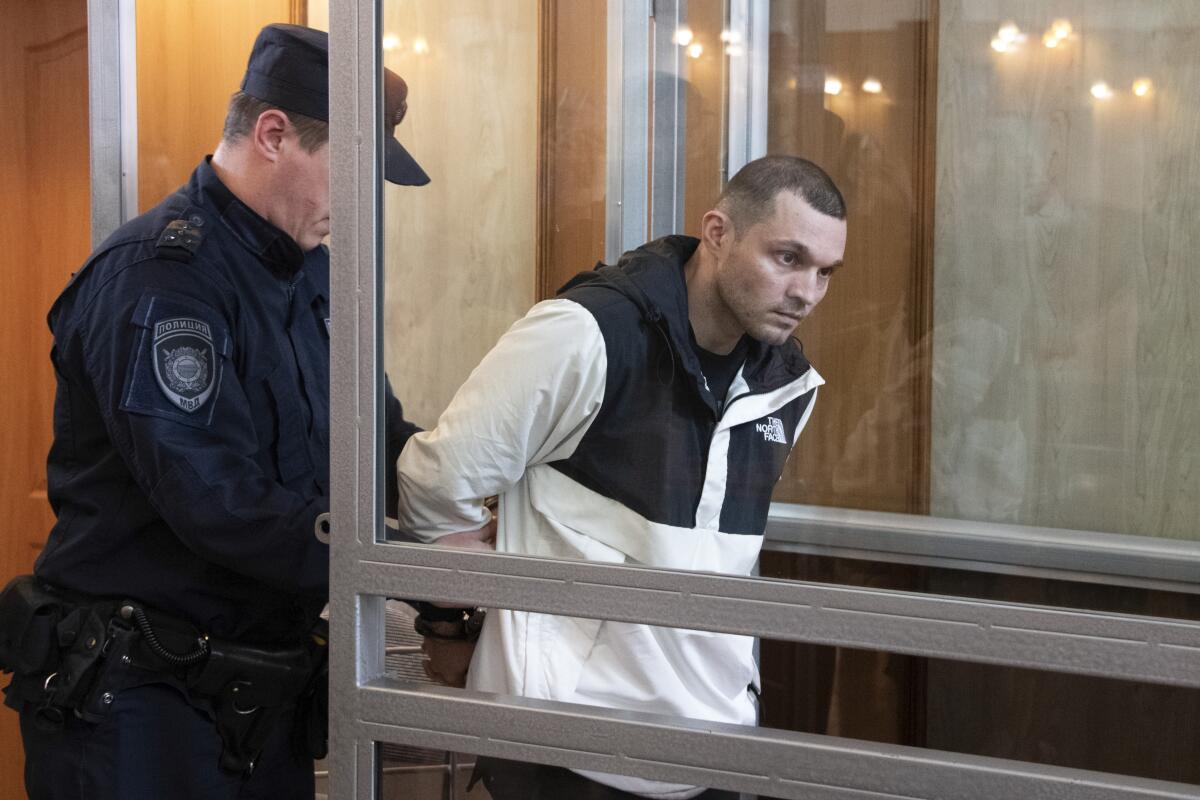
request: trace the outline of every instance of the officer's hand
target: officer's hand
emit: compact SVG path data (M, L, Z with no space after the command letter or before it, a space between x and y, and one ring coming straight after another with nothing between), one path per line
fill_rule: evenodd
M464 639L439 639L425 636L422 643L422 652L426 658L423 664L426 675L432 680L449 686L461 688L465 686L465 680L475 646L475 642Z

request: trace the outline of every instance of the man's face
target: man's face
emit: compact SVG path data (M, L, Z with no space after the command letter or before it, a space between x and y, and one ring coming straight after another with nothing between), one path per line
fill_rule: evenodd
M777 194L773 214L723 241L717 255L717 291L724 308L743 330L755 339L771 345L783 344L791 335L801 320L811 312L825 295L832 275L843 260L846 240L846 222L816 211L799 195L786 191Z
M277 207L278 219L271 221L292 236L304 252L314 249L330 231L329 150L327 142L311 153L304 150L293 130L289 130L285 136L279 165L283 188Z

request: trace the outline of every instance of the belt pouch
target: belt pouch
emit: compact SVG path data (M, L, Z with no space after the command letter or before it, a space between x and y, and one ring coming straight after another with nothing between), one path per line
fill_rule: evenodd
M46 673L54 670L58 660L58 642L57 627L63 615L62 599L39 585L33 575L21 575L12 579L0 594L0 670L26 674Z

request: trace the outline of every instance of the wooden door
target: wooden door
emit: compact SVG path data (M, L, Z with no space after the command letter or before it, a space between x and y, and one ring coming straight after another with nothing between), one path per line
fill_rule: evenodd
M52 301L86 256L90 244L86 0L44 0L38 3L2 0L0 34L0 109L0 150L7 154L0 164L0 241L4 242L5 313L0 314L0 505L6 516L5 534L0 545L0 583L5 583L14 575L29 572L54 519L47 501L45 459L50 444L54 378L48 355L52 341L44 318ZM23 797L23 758L15 712L0 708L0 798Z

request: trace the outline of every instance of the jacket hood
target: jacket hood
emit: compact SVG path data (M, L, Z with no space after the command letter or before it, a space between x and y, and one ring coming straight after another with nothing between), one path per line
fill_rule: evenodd
M699 245L699 240L691 236L671 235L650 242L622 255L616 265L597 264L592 271L578 274L559 290L559 296L578 286L604 287L618 291L634 303L647 323L657 328L666 339L675 363L690 375L705 399L710 398L694 348L694 340L688 316L688 299L684 267ZM752 393L771 391L794 380L811 368L797 339L791 338L782 345L774 346L750 338L743 374Z

